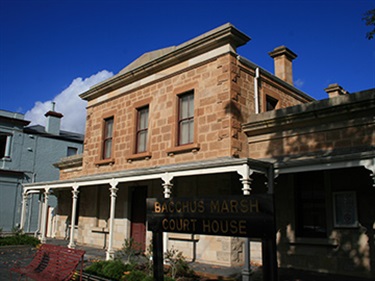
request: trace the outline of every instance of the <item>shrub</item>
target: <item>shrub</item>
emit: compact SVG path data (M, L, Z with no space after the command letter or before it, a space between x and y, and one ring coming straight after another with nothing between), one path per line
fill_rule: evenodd
M4 237L0 237L0 246L15 245L29 245L35 247L39 244L40 244L40 240L32 236L29 236L25 234L21 234L17 233L15 235Z
M133 270L125 274L121 280L126 281L153 281L153 278L145 273L145 272L138 270Z
M172 247L171 249L166 251L165 256L165 260L170 266L169 273L170 275L173 279L177 277L194 277L195 275L194 271L190 268L185 258L182 253Z
M119 280L125 274L123 273L132 269L130 266L124 264L122 261L118 260L111 260L109 261L102 261L96 262L87 267L84 271L90 274L91 274L102 277L114 279Z
M141 253L141 244L133 240L135 239L131 238L129 239L125 239L121 249L122 250L116 251L116 257L119 258L125 258L126 260L126 264L131 264L135 262L135 257L136 255Z

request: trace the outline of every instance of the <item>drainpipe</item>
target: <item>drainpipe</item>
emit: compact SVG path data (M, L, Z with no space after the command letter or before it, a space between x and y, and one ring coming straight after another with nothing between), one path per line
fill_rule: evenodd
M260 113L259 104L259 95L260 69L257 65L250 61L244 58L239 55L237 55L237 61L239 61L243 63L249 67L253 69L255 69L254 84L254 94L255 112L256 114Z
M258 66L255 70L254 83L254 97L255 109L255 113L258 114L260 112L259 107L259 84L258 84L260 76L260 70Z

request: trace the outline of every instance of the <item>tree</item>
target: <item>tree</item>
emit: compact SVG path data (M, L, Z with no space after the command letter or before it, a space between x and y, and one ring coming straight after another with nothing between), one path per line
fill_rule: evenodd
M374 9L367 11L364 15L363 19L365 22L367 27L368 26L375 26L375 13L375 9ZM366 33L366 38L369 39L369 40L374 38L375 32L375 27L372 30Z

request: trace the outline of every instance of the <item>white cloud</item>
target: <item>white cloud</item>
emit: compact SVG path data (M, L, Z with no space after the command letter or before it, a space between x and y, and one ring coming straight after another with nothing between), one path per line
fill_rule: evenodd
M46 120L45 113L51 110L51 101L56 102L55 111L63 114L64 116L61 120L61 129L67 131L82 133L84 133L86 116L86 102L79 97L79 94L87 90L92 86L100 82L113 76L113 73L106 70L104 70L87 78L83 79L81 77L75 78L69 86L55 97L53 100L43 102L37 101L32 109L26 112L25 119L31 121L31 125L39 124L45 126Z
M294 85L298 88L302 88L305 82L303 79L298 78L298 79L294 81Z

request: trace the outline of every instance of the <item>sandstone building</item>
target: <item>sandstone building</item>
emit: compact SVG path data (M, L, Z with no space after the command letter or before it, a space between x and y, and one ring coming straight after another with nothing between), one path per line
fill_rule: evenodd
M66 219L73 221L69 246L74 247L76 242L106 248L108 259L120 248L125 238L131 237L142 245L149 243L150 233L146 231L146 197L201 197L267 193L271 188L275 194L278 265L370 277L374 269L374 198L374 143L374 89L349 95L339 85L331 85L326 89L332 98L318 102L293 86L292 61L298 56L285 46L275 48L270 54L275 63L275 76L238 54L235 50L249 41L249 37L230 24L226 24L179 45L144 54L113 77L81 94L81 98L88 101L84 151L81 157L65 158L56 164L60 169L60 181L25 185L25 193L35 190L48 194L52 190L58 197L58 236L64 237ZM181 249L190 260L229 266L243 263L243 238L185 234L169 232L164 237L164 246ZM259 241L252 241L252 258L259 259Z

